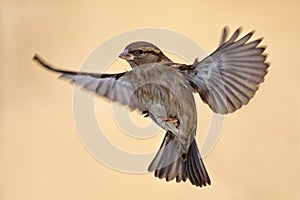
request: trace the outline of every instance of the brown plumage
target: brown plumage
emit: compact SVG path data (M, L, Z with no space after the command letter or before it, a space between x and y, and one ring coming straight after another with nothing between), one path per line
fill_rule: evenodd
M196 60L190 65L174 63L156 46L148 42L139 41L129 44L119 56L128 61L133 70L116 74L104 74L67 71L55 68L48 64L36 55L34 59L49 70L60 73L62 78L68 79L99 95L128 106L132 109L138 109L160 126L167 131L162 144L157 154L149 166L149 171L154 171L156 177L164 178L168 181L176 178L177 182L189 180L194 185L201 187L211 183L210 179L200 155L195 138L197 127L197 118L193 92L198 92L202 99L214 112L224 114L231 113L247 104L254 95L267 72L269 65L266 61L266 56L262 54L266 48L258 46L262 39L247 42L254 35L252 31L237 41L241 30L239 29L227 40L227 29L225 28L222 35L220 45L212 54L200 61Z
M172 62L168 57L163 54L163 53L158 47L151 43L142 41L137 41L139 42L134 42L125 47L125 51L118 56L126 60L131 66L133 68L146 64L151 63L158 63L163 64Z

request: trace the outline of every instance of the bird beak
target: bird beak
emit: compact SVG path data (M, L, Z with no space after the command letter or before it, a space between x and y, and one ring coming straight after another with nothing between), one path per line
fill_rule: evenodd
M121 58L127 60L127 61L134 60L134 56L130 53L129 53L127 49L118 56Z

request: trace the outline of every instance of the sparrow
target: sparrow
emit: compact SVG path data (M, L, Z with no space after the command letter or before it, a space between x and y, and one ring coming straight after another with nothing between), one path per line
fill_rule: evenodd
M130 64L132 70L125 72L110 74L106 74L83 72L76 72L57 68L48 63L36 54L33 59L47 69L60 74L60 77L68 80L96 94L123 105L127 105L132 110L138 109L144 116L149 117L158 125L166 131L163 141L156 155L148 167L148 171L154 172L156 177L170 181L174 179L178 182L189 180L193 185L200 187L210 185L211 181L200 154L196 143L197 119L196 108L193 93L198 93L203 101L216 113L223 114L232 113L248 103L254 95L263 81L270 63L266 62L267 57L264 53L266 47L258 47L263 39L259 39L248 42L255 32L253 31L238 39L242 28L237 29L228 40L228 29L224 27L220 44L214 52L200 61L196 59L193 64L187 64L175 63L170 59L156 46L150 42L140 41L129 44L119 56Z

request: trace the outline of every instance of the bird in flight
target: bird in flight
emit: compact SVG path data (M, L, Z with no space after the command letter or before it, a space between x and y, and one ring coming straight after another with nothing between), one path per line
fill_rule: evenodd
M200 61L196 59L193 64L185 64L175 63L170 59L154 44L144 41L140 41L129 44L119 56L130 64L132 70L125 72L111 74L103 73L76 72L58 68L48 63L36 54L33 59L48 70L61 74L60 77L68 80L98 95L127 106L133 110L137 109L146 117L150 118L158 125L166 131L163 141L156 155L147 169L154 173L156 177L170 181L174 179L178 182L189 180L193 185L201 187L212 184L199 152L195 138L197 127L197 115L193 93L198 93L203 101L216 113L223 114L232 113L248 103L254 95L263 81L269 66L264 55L265 47L260 47L261 39L249 41L254 32L250 32L239 39L241 28L237 29L228 39L228 29L224 28L218 48L212 53Z

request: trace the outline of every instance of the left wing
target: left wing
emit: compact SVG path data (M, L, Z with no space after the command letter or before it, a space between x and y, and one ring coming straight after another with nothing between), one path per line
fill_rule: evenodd
M40 65L51 71L61 74L60 77L71 81L76 85L81 85L85 89L90 91L100 96L106 97L109 101L117 102L123 105L128 105L132 110L136 109L143 110L141 106L138 102L134 94L134 90L132 84L128 80L126 76L126 72L119 73L115 74L104 74L81 72L76 72L65 70L59 69L54 67L50 64L46 62L40 57L36 54L33 59L37 61Z
M237 39L242 29L237 29L233 35L226 41L228 33L226 28L224 28L219 47L211 54L199 62L197 59L193 65L179 67L184 76L188 79L193 87L200 95L202 100L216 113L225 114L233 112L247 104L259 88L259 84L263 82L269 65L266 61L266 57L263 53L266 48L258 46L262 39L255 40L250 42L247 41L252 37L253 33L252 31L237 41Z

